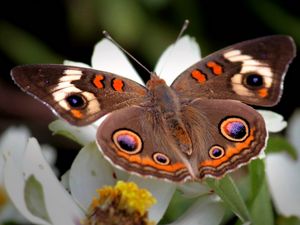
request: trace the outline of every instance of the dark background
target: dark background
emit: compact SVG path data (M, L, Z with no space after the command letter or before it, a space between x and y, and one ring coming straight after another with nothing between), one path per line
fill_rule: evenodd
M13 83L9 75L10 69L19 64L34 63L61 63L64 58L89 64L95 43L102 38L102 29L108 30L119 43L149 68L154 68L156 61L164 49L174 41L185 19L190 19L190 25L186 33L196 38L202 50L202 56L232 44L249 39L274 34L288 34L294 38L298 47L300 43L300 8L297 0L274 1L260 0L233 1L189 0L185 1L179 0L143 0L139 1L129 0L95 0L91 1L77 0L46 0L42 1L34 0L21 1L11 0L1 4L0 13L0 132L9 126L23 124L28 126L41 143L49 143L55 146L63 157L58 159L58 167L64 170L68 168L71 161L79 147L62 137L52 137L47 125L54 118L51 112L38 102L20 91ZM296 57L290 67L285 80L284 91L281 103L270 109L281 114L288 119L296 108L300 106L299 94L300 58ZM145 81L149 78L148 74L138 68L138 70Z

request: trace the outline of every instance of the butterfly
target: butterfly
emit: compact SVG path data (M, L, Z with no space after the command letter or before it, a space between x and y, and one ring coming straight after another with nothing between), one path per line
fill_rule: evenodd
M96 142L104 155L113 165L129 172L144 176L154 177L176 182L201 180L208 176L219 178L256 158L265 147L267 138L267 133L264 120L258 112L248 105L265 106L272 106L278 103L282 93L284 76L290 63L295 56L295 45L292 37L281 35L275 35L242 42L228 47L211 54L188 68L178 76L170 86L156 74L152 73L149 81L143 86L131 80L112 73L86 68L62 65L28 65L18 66L12 69L11 74L14 81L22 90L39 99L47 105L58 115L73 125L84 126L94 122L103 116L109 114L102 124L97 129Z

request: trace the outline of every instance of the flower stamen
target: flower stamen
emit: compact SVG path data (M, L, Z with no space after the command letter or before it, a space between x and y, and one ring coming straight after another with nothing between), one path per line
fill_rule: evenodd
M148 220L148 210L152 205L156 203L156 199L152 196L150 192L145 189L140 189L136 184L132 182L128 182L118 181L115 187L107 186L97 190L98 197L93 198L92 202L89 209L87 218L83 222L84 225L113 225L117 224L134 225L150 225L155 223Z

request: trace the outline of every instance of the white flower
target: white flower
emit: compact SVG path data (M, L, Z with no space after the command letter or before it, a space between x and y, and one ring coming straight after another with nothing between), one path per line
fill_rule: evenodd
M46 225L53 224L77 224L84 216L83 212L78 207L70 196L57 179L53 171L45 159L41 152L41 148L35 138L29 138L27 145L22 146L18 149L12 149L4 153L5 160L4 173L4 181L6 189L11 199L20 212L30 221L33 223Z
M0 212L0 222L1 224L8 220L11 220L15 222L20 222L20 223L28 221L15 209L15 208L11 203L4 188L4 176L3 172L4 164L4 159L1 155L0 160L0 193L1 197ZM23 146L27 140L29 136L29 132L27 129L23 128L15 129L17 128L9 128L4 132L2 133L0 141L0 152L3 152L13 148L20 149L20 146ZM15 141L18 140L18 142Z
M296 216L300 219L300 196L299 192L300 188L300 178L299 174L300 168L300 110L297 110L290 119L288 128L287 129L287 137L291 144L296 148L298 157L297 160L293 160L290 155L287 154L287 152L281 152L277 153L269 154L266 159L266 168L267 176L270 192L271 192L274 204L277 211L280 215L289 216Z
M1 155L0 160L0 193L1 197L0 212L0 222L1 224L7 221L12 221L22 223L28 222L16 209L11 203L10 199L8 198L7 193L4 188L4 179L5 175L4 171L5 163L5 157L1 157L3 156L10 155L10 152L15 151L21 154L30 134L28 130L24 127L10 127L1 135L0 142L0 152L4 155ZM43 147L43 151L42 152L45 157L52 166L56 160L56 156L55 151L52 147L47 145ZM17 161L20 159L19 156L15 155Z
M267 110L257 110L263 117L265 121L267 130L272 133L274 133L282 131L287 125L287 123L288 122L284 121L283 116L277 113Z

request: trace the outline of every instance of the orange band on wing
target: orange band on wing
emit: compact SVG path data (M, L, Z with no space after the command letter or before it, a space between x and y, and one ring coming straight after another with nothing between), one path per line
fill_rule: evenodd
M74 117L78 119L81 119L83 116L80 110L72 109L71 112Z
M151 158L147 157L145 157L143 158L138 155L129 155L123 152L119 151L117 151L117 154L122 157L127 159L129 162L136 163L142 166L149 166L162 170L169 172L175 172L184 168L186 168L186 166L182 163L177 163L169 165L161 165L154 162Z
M268 89L266 88L260 88L262 89L258 90L258 93L260 97L264 98L268 96Z
M200 166L203 167L213 167L215 168L219 166L223 163L227 161L234 155L238 154L245 149L249 148L251 143L254 139L254 134L255 128L251 129L249 137L243 142L235 144L234 147L229 147L225 149L226 153L225 154L222 158L218 159L211 160L207 160L201 163Z
M207 80L206 75L200 71L196 69L192 71L191 76L195 79L200 83L202 84L203 83Z
M124 87L124 82L120 79L116 79L118 78L112 80L112 86L115 91L117 91L122 92Z
M94 77L93 82L93 83L95 86L96 87L99 89L103 89L104 88L104 84L101 82L104 80L104 76L100 74L98 74Z
M211 69L212 69L212 72L216 75L221 75L223 73L223 69L221 65L216 63L217 62L212 61L208 61L206 65Z

